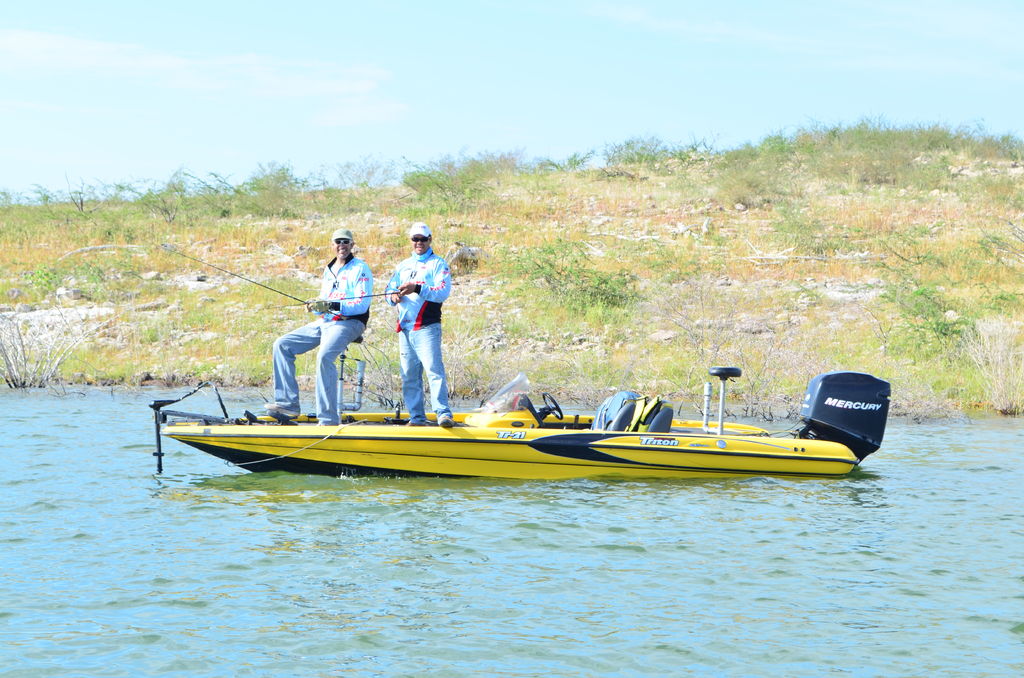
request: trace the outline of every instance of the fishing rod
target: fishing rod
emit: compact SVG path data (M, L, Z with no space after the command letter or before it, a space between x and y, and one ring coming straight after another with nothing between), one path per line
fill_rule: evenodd
M233 276L269 290L294 300L305 305L305 300L300 299L292 295L268 286L235 273L216 265L186 254L176 249L170 244L165 243L160 245L161 249L174 253L191 260L211 267Z
M216 265L186 254L176 249L170 244L164 243L159 246L165 250L174 253L191 260L211 267L233 276L269 290L289 298L303 305L307 304L309 300L304 300L256 281L250 279ZM384 293L372 294L364 295L360 297L347 297L339 299L333 299L329 301L340 301L358 299L369 297L388 296L393 292L386 292Z

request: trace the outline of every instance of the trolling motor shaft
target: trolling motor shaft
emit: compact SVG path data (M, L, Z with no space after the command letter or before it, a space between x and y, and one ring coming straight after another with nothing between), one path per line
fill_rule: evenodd
M709 368L709 376L717 377L720 381L719 396L718 426L717 431L718 435L722 435L724 431L725 397L726 391L726 381L731 378L739 378L742 374L742 370L737 367L724 367L717 366ZM709 413L712 390L711 382L706 382L704 392L704 415L703 428L706 433L711 433L708 426Z
M157 474L162 474L163 470L163 466L162 462L164 454L162 448L160 433L161 424L166 420L165 415L160 411L163 407L177 402L177 400L154 400L149 405L154 411L155 436L156 450L153 454L157 459Z
M157 473L161 474L163 470L163 455L161 439L161 424L167 422L169 416L185 416L194 417L210 423L227 423L231 421L223 400L215 384L207 381L201 383L190 392L177 399L163 399L150 401L149 407L154 410L155 438L156 450L153 454L157 459ZM215 416L172 411L163 411L164 407L177 403L200 391L207 386L212 386L224 415L223 419Z

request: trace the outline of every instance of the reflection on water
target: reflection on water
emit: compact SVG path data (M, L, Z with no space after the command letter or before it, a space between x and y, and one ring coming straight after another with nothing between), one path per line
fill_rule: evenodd
M42 393L0 395L5 415L0 524L4 578L0 580L0 657L9 675L342 675L418 676L825 675L1018 675L1024 630L1019 563L1024 555L1017 458L1024 439L1022 422L1000 419L920 425L892 424L884 447L858 471L839 479L751 478L677 480L583 479L556 482L482 479L350 478L246 473L171 441L165 445L165 476L153 476L152 416L144 404L160 394L95 391L63 399Z

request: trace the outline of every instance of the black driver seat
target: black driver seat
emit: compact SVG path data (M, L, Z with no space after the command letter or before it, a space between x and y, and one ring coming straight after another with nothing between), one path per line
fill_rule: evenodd
M662 404L651 419L647 429L650 433L667 433L671 431L672 422L674 413L672 407Z
M631 400L624 403L608 425L607 430L614 431L640 431L639 421L635 427L631 426L636 410L637 401ZM648 416L649 423L644 430L653 433L665 433L670 432L674 413L673 408L663 403L659 403L653 414Z
M620 408L607 427L607 430L614 431L625 431L631 424L635 411L636 400L629 400Z

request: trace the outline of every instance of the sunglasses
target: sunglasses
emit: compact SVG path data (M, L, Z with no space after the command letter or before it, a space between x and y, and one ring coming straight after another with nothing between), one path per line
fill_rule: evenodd
M333 242L336 244L351 244L352 242L353 241L347 238L335 238Z
M416 242L416 243L429 241L429 238L417 236L415 236L411 238L412 242Z

